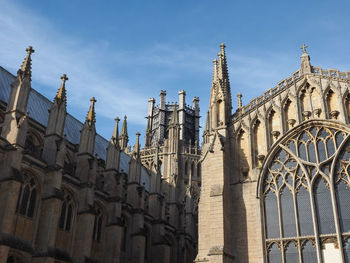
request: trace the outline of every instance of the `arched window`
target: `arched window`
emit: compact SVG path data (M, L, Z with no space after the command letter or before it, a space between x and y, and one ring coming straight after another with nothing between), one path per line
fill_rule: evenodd
M38 136L31 132L27 135L24 148L26 152L33 156L37 158L40 158L41 156L42 147L41 146L41 142Z
M21 187L18 198L16 212L21 215L31 218L34 216L35 209L37 200L37 186L34 178L26 173L22 176L24 177L24 182Z
M188 174L188 163L189 162L185 161L184 172L184 174L187 178Z
M281 251L279 247L276 243L273 243L273 244L268 252L268 262L271 263L281 263L282 261L282 256Z
M286 248L285 255L285 262L288 263L298 263L299 261L299 254L296 245L292 242L290 242Z
M285 262L298 262L298 258L302 258L302 263L318 262L318 256L323 255L325 262L331 261L327 256L338 247L338 236L347 236L350 231L350 135L350 130L346 127L336 127L330 122L310 121L305 125L304 129L297 130L272 148L273 154L267 157L260 179L260 193L263 209L265 247L266 255L270 262L279 257L279 246L271 244L283 244L285 251ZM316 246L326 239L334 244L331 246ZM344 241L344 255L347 255L348 244ZM343 260L340 252L335 256L339 262ZM338 220L341 230L335 227Z
M73 209L74 203L73 205L73 200L70 194L65 192L64 199L61 208L61 213L59 223L59 228L68 232L70 231L72 223L73 217Z
M103 221L101 209L97 208L97 209L94 222L93 235L93 240L97 242L101 242L102 228L102 223Z

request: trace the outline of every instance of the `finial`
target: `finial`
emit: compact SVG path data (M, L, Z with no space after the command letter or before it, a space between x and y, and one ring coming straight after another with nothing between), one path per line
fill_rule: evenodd
M60 87L56 95L55 100L56 101L62 101L66 99L66 94L65 83L68 79L67 75L65 74L64 74L60 77L62 81L62 82Z
M27 55L24 60L22 64L20 69L17 71L18 75L22 77L29 76L30 80L31 78L31 54L35 52L31 45L26 49Z
M220 45L221 50L224 50L226 46L224 45L226 44L222 43Z
M29 46L26 50L27 54L30 55L35 52L35 51L32 46Z
M302 51L303 49L303 54L306 53L307 53L306 48L308 48L308 45L307 47L304 43L301 47Z
M96 101L95 97L92 97L90 100L91 103L89 111L86 118L86 121L88 121L90 125L91 125L91 124L96 122L95 115L95 105Z
M238 102L238 107L239 109L242 108L242 94L240 93L237 94Z

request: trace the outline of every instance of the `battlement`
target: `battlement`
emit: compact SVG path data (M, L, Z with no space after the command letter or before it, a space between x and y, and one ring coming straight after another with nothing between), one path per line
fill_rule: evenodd
M318 67L312 66L312 73L302 73L301 69L296 71L288 78L282 80L274 87L264 92L262 96L256 97L250 101L247 105L242 107L241 109L237 109L237 111L232 115L232 119L234 120L244 116L253 110L254 110L259 106L265 103L274 97L280 94L294 83L299 80L302 76L307 75L315 76L328 77L333 79L350 80L350 71L342 72L336 69L325 69Z

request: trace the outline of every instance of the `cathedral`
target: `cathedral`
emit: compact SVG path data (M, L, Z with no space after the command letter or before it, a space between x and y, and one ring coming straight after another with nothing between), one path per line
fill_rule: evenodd
M51 101L31 87L33 47L28 47L25 59L15 76L0 66L0 263L186 263L195 262L218 263L350 263L350 73L311 65L310 57L304 44L299 69L260 96L253 99L246 105L242 105L242 94L237 92L237 108L233 110L225 45L221 44L217 59L213 60L213 75L208 112L202 138L200 132L200 116L199 97L194 97L191 105L186 103L186 92L180 89L178 103L166 103L166 91L161 89L158 105L153 97L148 100L147 124L145 128L145 146L141 147L138 132L133 149L128 145L127 116L123 118L120 131L117 117L108 140L96 133L95 98L91 99L87 115L83 123L66 112L68 76L63 75L55 98Z
M186 103L184 90L179 91L179 103L165 103L166 92L161 90L159 105L155 104L155 98L150 98L145 137L146 144L142 149L139 141L140 133L136 133L136 141L132 149L128 144L127 117L123 117L122 126L119 133L119 118L115 118L115 126L111 128L111 136L108 140L96 133L95 98L91 99L85 122L81 122L67 112L67 76L63 74L56 96L51 101L31 87L33 47L28 47L25 59L15 76L0 66L0 254L0 263L192 263L196 256L198 235L197 228L199 192L201 185L200 167L199 126L200 111L198 97L194 97L192 106Z
M310 263L350 263L350 100L350 71L342 72L336 69L325 69L312 65L305 45L302 46L302 54L299 68L287 78L282 80L274 87L265 91L262 95L252 99L246 106L242 105L242 94L237 92L238 108L232 111L231 92L225 47L222 43L217 59L213 61L213 77L208 111L201 150L201 190L198 211L198 253L194 262L221 263L239 262L244 263L293 263L297 262Z

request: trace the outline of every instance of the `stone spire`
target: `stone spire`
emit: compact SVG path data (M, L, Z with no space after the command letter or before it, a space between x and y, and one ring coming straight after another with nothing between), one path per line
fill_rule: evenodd
M20 68L17 73L17 75L23 77L21 78L28 77L31 81L31 74L32 76L31 67L32 65L31 54L35 52L35 50L31 47L33 46L30 46L26 49L27 55L24 60Z
M91 126L96 122L95 113L95 105L96 101L95 97L92 97L90 100L91 104L88 112L87 115L85 123L86 123L90 126Z
M119 117L116 117L115 120L115 125L112 136L111 137L110 142L116 145L119 145L119 121L120 121Z
M120 119L117 116L115 119L115 125L109 144L107 148L106 159L106 169L113 169L118 170L119 168L120 157L119 138L119 133L118 128Z
M64 103L66 106L66 89L65 84L68 79L67 75L65 74L64 73L61 77L62 82L60 88L59 88L54 100L54 102L58 103L59 104Z
M228 71L226 55L225 50L225 45L221 43L220 47L220 51L218 54L218 60L215 59L213 62L213 78L211 91L210 102L210 111L211 119L210 117L212 123L211 127L214 128L221 126L226 125L230 118L232 109L231 94Z
M128 141L127 124L127 116L124 116L124 119L121 131L119 138L119 144L122 150L125 150L127 147Z
M303 74L307 73L311 73L312 71L312 67L310 61L310 57L307 52L306 49L308 46L307 47L304 43L301 48L303 50L303 54L301 56L301 70Z
M94 97L89 101L91 102L89 110L82 130L81 131L79 149L78 153L80 154L85 153L92 155L94 154L95 138L96 134L95 123L96 122L95 115L95 104L96 100Z

